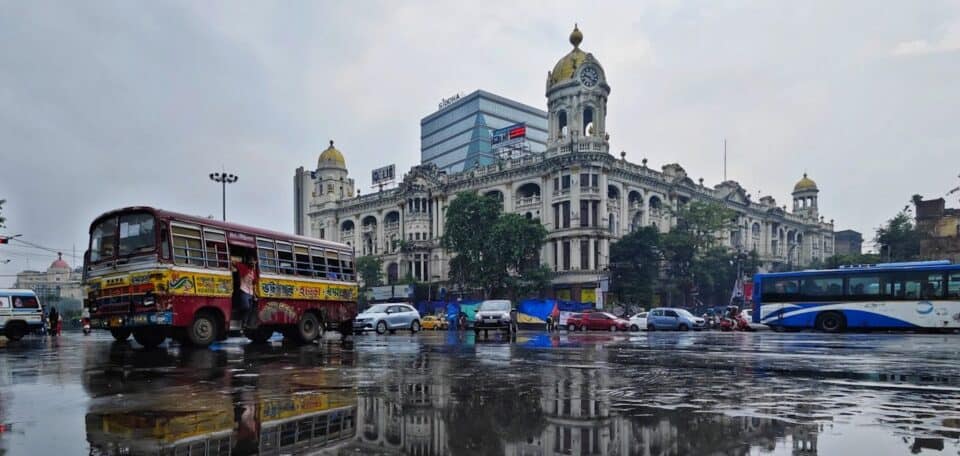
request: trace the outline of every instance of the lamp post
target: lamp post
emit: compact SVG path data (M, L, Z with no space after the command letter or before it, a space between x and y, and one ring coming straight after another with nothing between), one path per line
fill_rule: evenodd
M238 180L238 176L233 174L229 174L224 172L209 173L209 177L213 182L221 183L222 187L222 217L224 222L226 220L225 215L225 192L226 184L230 183L234 183Z

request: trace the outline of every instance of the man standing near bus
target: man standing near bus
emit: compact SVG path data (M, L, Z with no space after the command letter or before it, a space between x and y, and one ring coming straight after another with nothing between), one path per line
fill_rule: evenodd
M256 327L257 317L256 306L254 296L254 288L258 279L257 274L256 261L249 256L245 256L243 261L234 260L232 264L231 270L237 273L237 277L239 281L239 309L242 313L241 320L245 329L251 329Z

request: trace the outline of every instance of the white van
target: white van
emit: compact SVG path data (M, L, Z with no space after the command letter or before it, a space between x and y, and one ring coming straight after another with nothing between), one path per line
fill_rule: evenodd
M14 289L0 289L0 334L14 341L21 339L24 335L30 333L41 332L43 327L43 311L36 295L32 290Z

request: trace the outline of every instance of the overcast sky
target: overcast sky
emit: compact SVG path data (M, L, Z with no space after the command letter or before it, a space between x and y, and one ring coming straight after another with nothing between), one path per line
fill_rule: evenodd
M544 109L545 74L570 48L568 34L576 21L585 35L581 47L600 59L612 88L608 118L611 148L635 162L647 157L653 167L675 162L711 186L721 182L723 137L729 142L729 175L754 195L771 194L781 204L790 204L790 190L805 170L820 185L820 211L840 229L855 228L871 239L873 230L903 207L914 193L936 198L957 185L960 171L960 3L955 1L655 2L437 2L227 2L117 1L61 2L0 0L0 196L9 234L21 233L27 241L83 255L90 221L105 210L138 203L202 215L220 215L220 188L206 176L222 168L241 176L228 190L228 220L293 232L292 177L297 166L312 168L330 138L335 140L362 192L369 192L370 168L394 162L401 174L419 161L419 119L435 110L440 98L480 88ZM13 245L0 247L0 274L47 267L56 255Z

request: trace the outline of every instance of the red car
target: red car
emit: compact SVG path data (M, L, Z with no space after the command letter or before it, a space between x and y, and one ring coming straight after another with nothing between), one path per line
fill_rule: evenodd
M606 312L591 312L582 314L574 314L567 318L567 326L569 331L584 330L626 331L629 331L629 321L615 316Z

